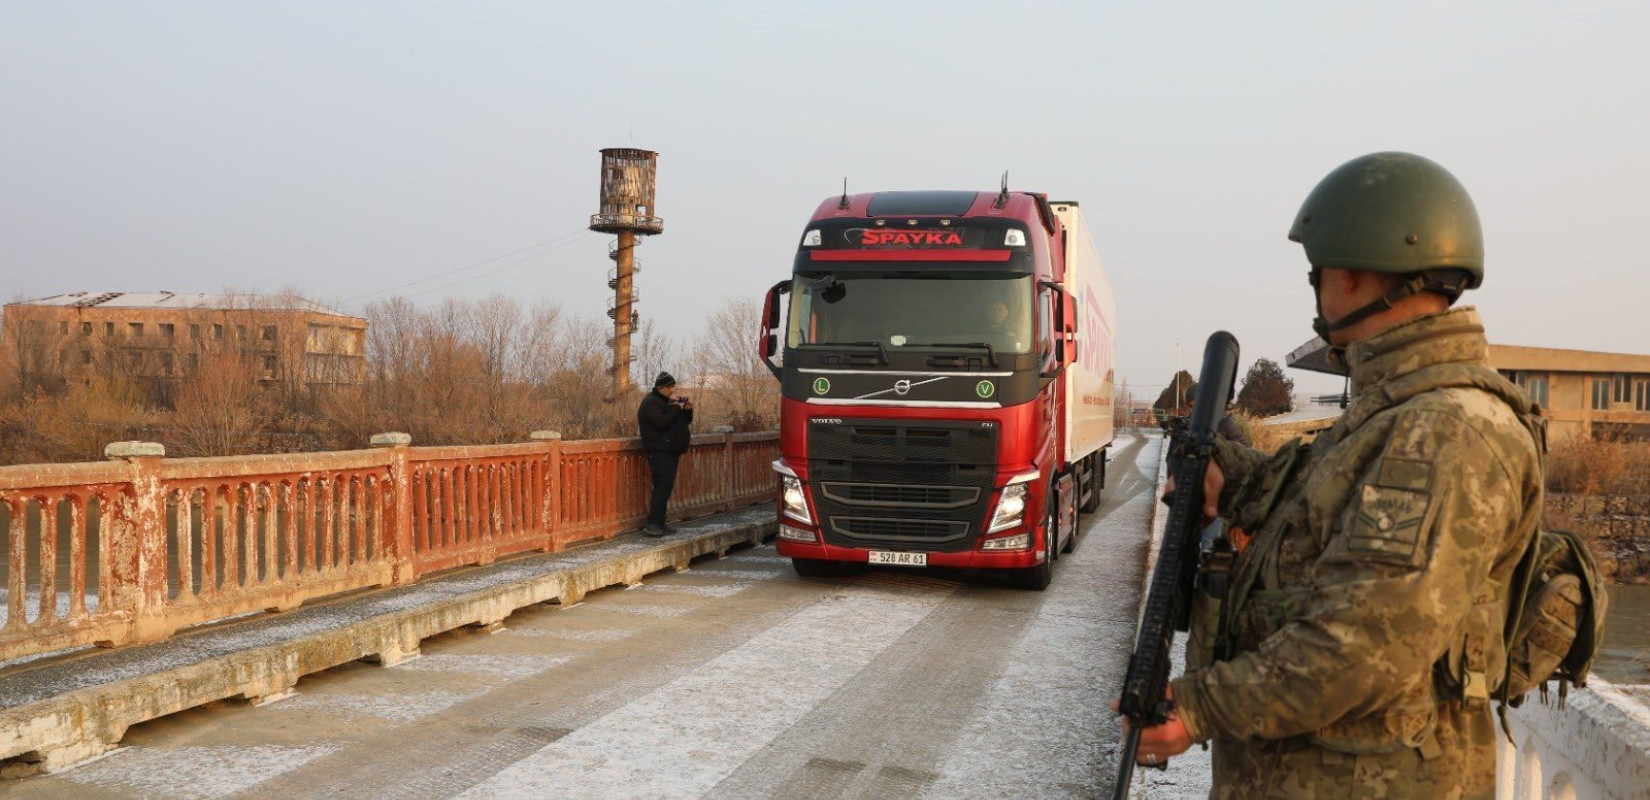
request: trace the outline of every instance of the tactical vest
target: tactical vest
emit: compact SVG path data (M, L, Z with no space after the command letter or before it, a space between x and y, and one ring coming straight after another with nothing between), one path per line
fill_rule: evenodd
M1310 743L1345 753L1373 753L1416 747L1425 757L1438 749L1432 733L1439 704L1454 701L1466 708L1485 708L1492 698L1499 700L1502 714L1506 705L1517 706L1530 688L1558 678L1561 698L1570 684L1583 685L1597 648L1606 600L1589 552L1573 534L1538 530L1525 547L1508 586L1487 577L1451 648L1434 664L1430 681L1418 681L1415 691L1374 714L1333 724L1303 738ZM1255 587L1277 556L1288 522L1272 519L1283 501L1295 498L1306 468L1316 460L1313 447L1296 439L1282 447L1236 491L1232 525L1256 534L1238 569L1224 584L1224 597L1202 596L1195 599L1204 626L1194 626L1187 657L1199 665L1257 649L1264 639L1307 610L1305 590L1265 591ZM1500 397L1500 377L1483 366L1453 370L1456 379L1430 383L1422 392L1455 387L1478 389ZM1537 408L1526 414L1513 407L1545 461L1545 423ZM1420 392L1364 406L1364 419L1347 419L1349 430Z

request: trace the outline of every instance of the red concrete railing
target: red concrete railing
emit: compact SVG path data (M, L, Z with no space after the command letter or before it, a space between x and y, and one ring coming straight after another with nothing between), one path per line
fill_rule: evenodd
M90 644L106 646L160 640L183 628L251 612L290 610L306 601L355 589L406 584L438 570L484 564L516 553L554 551L581 540L607 538L642 523L650 487L646 460L637 440L560 441L552 436L519 445L415 448L394 435L377 449L329 453L165 460L157 445L113 446L109 463L0 467L1 564L0 661ZM779 455L776 433L695 435L678 473L670 512L674 520L772 501L775 484L769 463Z

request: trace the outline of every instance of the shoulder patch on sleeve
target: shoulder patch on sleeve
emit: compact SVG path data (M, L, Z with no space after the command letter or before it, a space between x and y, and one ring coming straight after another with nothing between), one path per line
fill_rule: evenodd
M1432 495L1426 491L1365 483L1348 510L1345 531L1348 554L1355 559L1413 566L1420 566L1424 561L1426 521L1432 502Z
M1381 460L1376 481L1379 486L1420 491L1430 490L1433 467L1430 461L1392 456L1385 456Z

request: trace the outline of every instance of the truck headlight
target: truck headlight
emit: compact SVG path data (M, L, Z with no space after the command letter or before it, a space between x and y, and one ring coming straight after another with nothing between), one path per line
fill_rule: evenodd
M790 475L781 475L782 487L781 498L784 511L786 515L801 522L812 525L812 520L808 508L802 483L797 477Z
M986 533L995 533L1022 524L1027 500L1027 487L1042 476L1036 471L1028 471L1015 476L1008 481L1001 492Z

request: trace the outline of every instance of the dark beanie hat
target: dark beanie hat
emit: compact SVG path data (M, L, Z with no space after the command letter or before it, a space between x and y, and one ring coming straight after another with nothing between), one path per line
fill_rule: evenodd
M674 377L667 372L660 372L654 383L654 388L658 388L675 385L677 381Z

